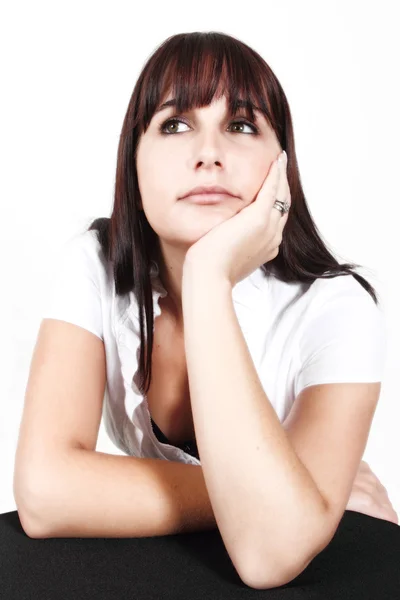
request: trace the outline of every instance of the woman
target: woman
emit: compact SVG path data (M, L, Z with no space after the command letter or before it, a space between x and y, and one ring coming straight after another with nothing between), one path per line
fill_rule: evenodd
M157 459L202 467L216 520L235 566L236 557L228 519L238 501L222 496L223 486L234 486L234 478L218 483L217 461L234 454L238 462L257 434L263 444L267 427L255 430L263 419L283 444L281 459L296 461L293 490L308 489L311 510L304 518L322 509L322 494L310 476L312 462L301 464L294 438L294 404L306 388L332 383L375 384L378 394L385 357L385 338L375 290L355 269L355 264L339 264L324 244L308 210L298 171L290 110L284 91L267 63L247 45L223 33L194 33L169 37L149 59L137 81L124 120L119 144L114 204L111 218L99 218L66 249L54 283L43 326L49 327L53 319L75 324L98 337L107 352L107 396L104 407L105 426L111 439L128 456ZM364 461L359 466L346 506L338 503L332 528L319 549L329 542L345 509L399 523L385 489ZM221 387L235 374L235 382L255 381L253 366L258 370L254 391L264 416L249 426L252 411L246 410L247 427L241 430L232 388L219 413L215 401L217 373ZM28 418L26 409L17 452L15 479L28 459ZM218 336L211 337L212 328L234 341L230 348L218 345ZM231 453L216 442L223 423L235 436L220 432ZM284 149L287 159L282 168L275 162ZM68 531L59 527L46 535L68 535ZM212 390L214 405L206 403L207 390ZM229 357L238 368L228 374ZM234 310L226 319L231 294ZM235 322L240 324L241 332L232 335ZM224 195L210 188L214 186L224 187ZM340 328L335 346L329 342ZM275 464L277 478L282 466Z
M264 95L262 99L267 112L261 118L263 136L257 140L253 119L247 126L243 120L235 124L243 130L232 134L230 152L235 151L237 162L247 164L240 178L241 190L248 199L253 197L278 144L285 148L289 156L288 178L293 206L278 255L263 267L274 270L283 282L311 282L325 274L351 273L375 299L375 291L363 277L353 272L354 265L340 265L326 248L309 213L300 180L295 153L292 121L286 97L276 77L266 63L243 43L221 33L192 33L175 35L165 41L145 66L133 92L124 121L119 148L114 209L110 219L96 219L89 229L98 229L104 253L117 259L120 270L115 285L123 292L134 290L141 306L146 304L146 323L149 331L153 331L153 312L149 308L151 300L150 261L162 247L161 279L168 293L163 306L171 327L182 329L181 289L182 267L186 250L207 230L202 222L200 232L186 232L177 225L173 230L171 209L187 211L194 207L176 204L171 206L169 195L187 191L182 181L188 147L194 143L193 125L188 120L171 118L171 111L155 113L157 101L149 102L157 89L168 89L168 81L175 81L178 73L183 83L177 100L181 103L185 93L191 93L191 105L187 102L172 112L179 115L208 100L211 87L218 85L223 57L230 59L236 70L230 73L230 85L239 96L247 85L253 90L257 81L264 81ZM362 460L347 508L399 523L383 485ZM154 337L150 333L147 345L141 337L139 376L141 382L139 388L144 394L148 393ZM205 215L214 224L233 214L232 205L221 203ZM203 179L212 179L217 173L206 173ZM140 332L144 330L143 316L140 312ZM166 440L165 436L155 427L159 439ZM196 215L205 217L203 209L196 209ZM169 244L168 237L174 236L173 243ZM189 447L192 440L191 434L187 443ZM171 94L158 94L169 98ZM167 61L168 71L163 67ZM217 58L221 61L216 68Z

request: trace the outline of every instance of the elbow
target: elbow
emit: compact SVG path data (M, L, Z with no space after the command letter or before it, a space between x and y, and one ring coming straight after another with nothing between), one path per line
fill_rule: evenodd
M241 568L237 570L242 581L248 586L257 590L274 588L282 586L292 581L302 573L314 559L318 555L328 546L335 534L338 523L338 515L332 512L331 508L327 509L321 513L314 512L312 518L304 518L304 514L298 517L297 521L302 524L301 528L295 532L282 529L279 538L279 544L272 544L266 547L265 542L268 536L263 534L261 542L259 534L257 544L252 544L250 550L247 546L247 552L242 552L239 563Z
M22 511L18 510L19 520L20 518L21 527L27 536L32 539L43 539L47 536L43 527L35 521L28 517Z
M39 539L45 537L46 533L41 516L43 512L39 507L39 502L36 495L34 496L25 490L17 489L15 483L14 484L13 494L21 527L27 536L33 539Z
M296 577L299 572L292 561L291 565L289 560L283 561L277 559L278 553L273 551L271 556L267 556L260 551L254 552L249 551L241 555L241 560L234 564L240 578L245 585L251 588L259 590L275 588L284 585Z
M45 528L40 521L36 513L29 509L17 506L18 515L22 529L29 538L36 539L40 539L46 537L46 533Z
M314 557L299 562L298 559L290 564L280 565L272 565L266 561L260 566L260 560L254 560L251 568L240 570L239 575L244 584L253 589L263 590L276 588L287 584L292 581L305 570Z
M247 560L241 562L238 572L241 579L247 586L258 590L276 588L287 584L291 582L303 572L319 553L323 551L330 542L332 535L322 538L314 539L314 543L311 549L303 547L298 543L291 543L283 557L276 548L267 554L260 552L248 552L246 556ZM295 556L289 548L294 548L296 553Z

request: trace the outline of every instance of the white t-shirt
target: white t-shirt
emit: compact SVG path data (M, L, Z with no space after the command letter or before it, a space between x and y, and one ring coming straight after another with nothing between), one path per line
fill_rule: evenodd
M259 268L233 287L232 294L236 314L264 390L282 423L285 419L295 399L302 389L313 384L340 382L377 382L383 379L387 349L387 329L383 311L351 274L327 279L319 278L310 284L297 282L284 283L273 274L267 275ZM135 384L140 348L138 305L133 292L116 297L111 263L106 262L95 230L76 235L64 245L57 262L42 318L59 319L85 328L104 341L106 356L107 379L103 405L104 428L114 445L130 456L158 458L199 465L201 461L181 448L159 441L152 428L147 402ZM168 293L159 280L155 262L151 272L153 287L154 319L162 312L157 301ZM229 427L229 415L225 425Z

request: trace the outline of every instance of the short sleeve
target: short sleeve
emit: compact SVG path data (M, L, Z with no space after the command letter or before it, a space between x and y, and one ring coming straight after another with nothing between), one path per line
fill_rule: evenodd
M46 296L42 313L42 318L49 318L62 320L79 326L91 332L103 340L103 331L102 308L99 279L99 269L101 265L98 260L96 249L96 240L91 230L69 240L61 249L54 263L54 268L49 280L48 291Z
M323 383L358 382L379 382L383 380L387 351L387 332L384 314L367 291L357 281L355 285L360 286L360 291L356 293L336 293L319 307L310 317L299 340L299 362L300 368L295 381L295 392L296 396L307 386Z

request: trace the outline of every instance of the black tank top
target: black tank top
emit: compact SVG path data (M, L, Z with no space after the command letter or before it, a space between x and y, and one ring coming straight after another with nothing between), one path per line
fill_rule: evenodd
M198 451L196 440L188 440L180 445L172 444L188 453L200 460L199 456ZM157 438L161 443L165 443L170 444L169 440L167 438L159 428L151 417L151 423L155 434Z

